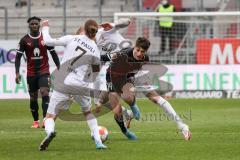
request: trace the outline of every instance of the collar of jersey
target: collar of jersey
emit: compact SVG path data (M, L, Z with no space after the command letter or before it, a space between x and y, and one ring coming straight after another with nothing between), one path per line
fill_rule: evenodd
M31 36L29 32L28 34L30 38L31 37L33 39L37 39L41 36L41 32L39 32L40 34L36 37Z

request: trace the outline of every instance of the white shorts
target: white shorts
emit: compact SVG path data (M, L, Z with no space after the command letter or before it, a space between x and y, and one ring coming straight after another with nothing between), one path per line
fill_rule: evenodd
M47 112L49 114L58 115L61 109L62 110L68 110L71 104L72 103L70 99L70 95L61 93L54 90L51 96ZM91 97L75 95L76 96L73 96L75 101L79 104L81 105L82 112L85 112L90 111L91 107Z

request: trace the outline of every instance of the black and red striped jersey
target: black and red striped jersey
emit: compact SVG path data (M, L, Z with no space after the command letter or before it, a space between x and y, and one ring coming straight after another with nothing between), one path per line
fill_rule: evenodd
M27 60L27 76L33 76L38 75L49 74L49 67L47 50L51 51L52 50L55 48L47 46L44 43L42 33L41 35L41 31L38 37L33 37L29 34L27 34L22 38L21 39L19 43L19 47L17 50L18 53L23 54L25 53Z

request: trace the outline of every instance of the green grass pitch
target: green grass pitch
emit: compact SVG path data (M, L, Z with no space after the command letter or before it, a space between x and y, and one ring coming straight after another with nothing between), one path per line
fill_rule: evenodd
M130 159L139 160L201 160L235 160L240 159L240 100L214 99L203 99L199 100L181 99L171 99L170 102L178 113L182 116L184 120L190 127L192 133L192 137L191 141L187 141L183 140L182 135L175 133L178 131L175 124L164 116L163 111L157 106L146 100L137 100L142 113L142 119L139 121L134 120L131 125L131 129L138 137L138 141L128 141L121 133L115 122L111 113L105 115L98 118L99 124L108 128L109 132L109 140L105 143L109 148L106 150L96 150L85 121L69 122L57 120L56 127L57 135L50 145L47 151L43 152L38 151L38 147L45 135L44 129L31 129L32 118L30 114L27 100L1 100L0 111L0 160L70 160L83 159L126 160ZM76 104L73 108L78 108Z

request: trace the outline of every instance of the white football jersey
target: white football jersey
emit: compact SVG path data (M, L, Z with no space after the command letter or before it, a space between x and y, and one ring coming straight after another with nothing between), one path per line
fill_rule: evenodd
M89 68L91 68L91 64L100 64L98 60L98 62L93 60L94 59L89 59L89 55L90 56L96 57L99 61L100 57L100 54L95 42L87 37L86 35L76 35L72 36L65 36L59 39L66 42L66 44L64 54L62 58L61 64L62 64L67 61L74 58L75 57L82 55L80 58L82 61L83 59L86 64L87 65L82 65L77 68L75 73L77 74L78 78L83 78L87 73L85 72L89 72Z
M72 59L72 61L76 60L75 57L81 59L81 61L84 61L84 65L81 65L71 72L69 72L68 76L65 78L64 83L68 85L75 84L73 85L78 85L80 86L81 84L86 85L90 85L86 82L86 75L89 75L91 72L92 65L100 65L100 53L96 44L94 40L89 39L86 35L69 35L61 37L57 39L54 39L50 37L49 32L49 27L44 26L42 30L43 34L44 41L50 46L63 46L65 47L64 54L62 58L61 65L63 64L67 61ZM93 57L91 58L88 57Z
M114 26L111 30L106 31L105 32L103 28L99 29L97 33L96 40L99 51L100 49L101 54L110 53L112 53L120 50L127 47L131 47L132 45L131 41L127 39L124 38Z

